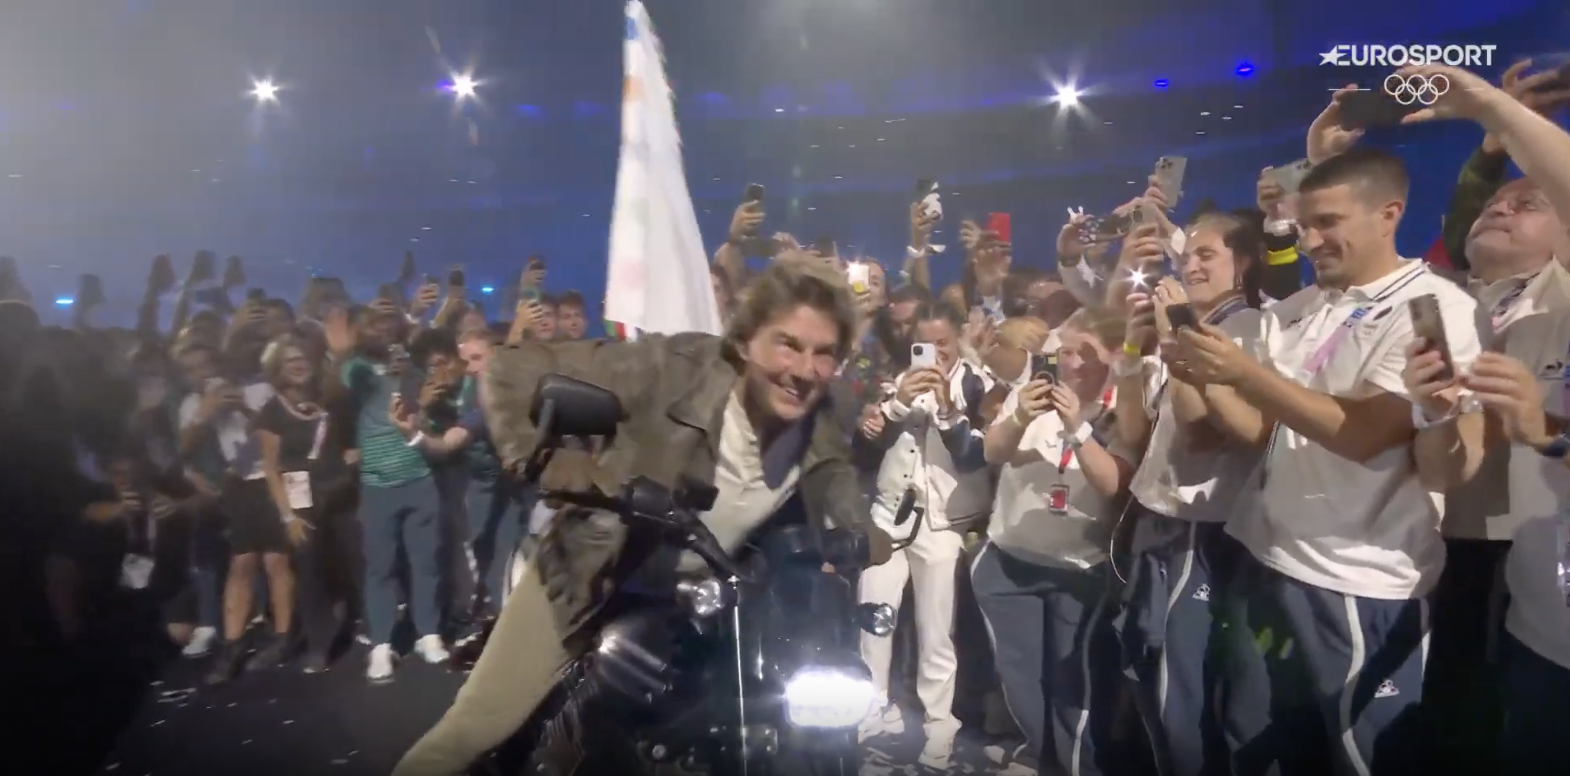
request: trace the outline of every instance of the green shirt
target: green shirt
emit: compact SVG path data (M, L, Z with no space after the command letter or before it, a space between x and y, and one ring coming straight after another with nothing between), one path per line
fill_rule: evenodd
M400 379L386 373L385 366L372 363L360 357L355 357L343 362L340 376L358 406L356 438L360 454L360 481L368 487L395 487L405 485L430 476L431 470L422 452L408 444L402 432L394 426L387 415L393 394L399 390Z

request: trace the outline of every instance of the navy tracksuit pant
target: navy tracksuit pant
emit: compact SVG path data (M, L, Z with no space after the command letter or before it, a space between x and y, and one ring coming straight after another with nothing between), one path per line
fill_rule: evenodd
M1123 649L1124 671L1134 681L1136 704L1152 745L1158 771L1163 776L1205 776L1230 773L1229 757L1216 708L1221 678L1211 652L1212 637L1218 626L1222 595L1244 550L1218 523L1199 523L1162 516L1135 503L1129 507L1135 522L1123 611L1116 622Z
M1059 568L1022 560L989 543L980 550L971 566L971 585L993 641L994 661L1007 706L1037 757L1044 762L1056 762L1067 776L1092 776L1103 773L1106 753L1097 748L1108 741L1116 680L1115 663L1101 659L1113 651L1106 565L1088 571Z
M1383 600L1346 595L1304 583L1269 568L1245 552L1224 598L1224 621L1217 646L1224 673L1224 726L1237 776L1308 774L1395 776L1423 772L1425 726L1418 717L1430 624L1427 600Z

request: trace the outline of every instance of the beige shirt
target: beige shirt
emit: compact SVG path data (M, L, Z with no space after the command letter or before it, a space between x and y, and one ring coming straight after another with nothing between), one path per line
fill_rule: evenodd
M714 484L718 492L712 509L699 517L728 553L734 553L745 545L751 533L778 511L793 493L800 476L800 466L793 467L777 488L770 488L765 479L761 445L738 397L733 391L724 411L719 442ZM680 566L683 571L701 570L705 563L691 552L684 554Z

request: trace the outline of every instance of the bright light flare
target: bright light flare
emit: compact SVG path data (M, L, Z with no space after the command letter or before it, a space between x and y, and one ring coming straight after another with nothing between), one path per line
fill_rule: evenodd
M470 74L454 74L448 88L458 99L467 99L475 97L478 83Z
M1154 277L1154 274L1148 273L1143 268L1131 268L1129 271L1129 281L1132 287L1136 289L1148 289L1150 280Z
M250 95L259 102L274 102L277 100L278 86L269 80L262 80L254 83Z
M1070 108L1078 105L1081 94L1074 86L1070 85L1059 88L1053 100L1063 107Z

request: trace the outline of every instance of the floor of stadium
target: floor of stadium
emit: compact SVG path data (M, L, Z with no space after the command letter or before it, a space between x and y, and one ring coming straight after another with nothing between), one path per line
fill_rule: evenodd
M117 776L225 776L331 774L381 776L388 774L403 751L438 719L463 681L463 676L410 658L401 663L394 682L372 686L363 679L364 651L358 647L342 657L329 672L313 675L290 669L247 673L227 685L209 689L200 682L207 660L149 659L137 666L133 656L106 660L73 659L71 675L47 680L35 673L34 682L65 682L71 686L33 687L57 697L76 696L77 705L36 710L28 735L33 746L56 750L60 758L47 773L111 773ZM920 740L879 740L869 743L863 775L917 774ZM963 733L949 773L987 773L998 769L987 762L983 741Z

